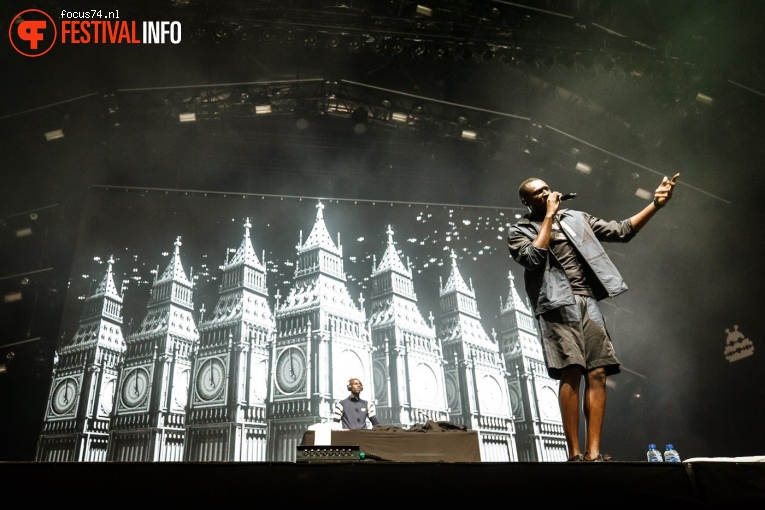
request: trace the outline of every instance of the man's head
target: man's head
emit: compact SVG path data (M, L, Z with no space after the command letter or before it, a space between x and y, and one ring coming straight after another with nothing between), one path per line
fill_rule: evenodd
M520 197L523 204L528 207L531 212L535 210L545 211L546 206L547 196L549 195L550 189L546 182L536 177L532 177L523 181L520 185L518 191Z
M363 390L363 385L359 378L351 378L348 382L347 388L352 394L356 395L360 394Z

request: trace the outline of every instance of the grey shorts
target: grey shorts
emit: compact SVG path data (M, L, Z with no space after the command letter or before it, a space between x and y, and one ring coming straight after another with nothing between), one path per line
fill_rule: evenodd
M620 361L616 355L597 301L591 297L575 295L577 304L563 307L541 314L538 319L541 331L543 352L548 374L552 378L557 380L561 379L561 370L571 365L580 365L588 371L600 367L605 367L607 376L620 373Z

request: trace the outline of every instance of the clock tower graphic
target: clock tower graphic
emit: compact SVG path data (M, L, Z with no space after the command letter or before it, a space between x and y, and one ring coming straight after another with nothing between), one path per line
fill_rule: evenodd
M297 447L309 425L331 421L334 402L348 396L347 383L352 376L361 379L370 395L375 395L372 380L372 346L363 310L354 302L348 290L344 271L342 246L333 242L327 229L323 215L324 205L319 201L314 226L304 243L301 238L297 248L297 260L294 279L287 297L281 303L278 296L274 315L276 326L271 358L273 362L268 421L269 461L294 461Z
M49 400L36 453L36 460L48 462L98 462L106 459L111 415L113 407L119 365L126 348L122 327L122 299L115 286L112 269L115 261L110 256L106 273L95 292L86 298L77 329L72 338L59 348L55 356Z
M495 339L487 334L482 324L474 289L466 284L457 266L456 255L452 250L451 255L452 262L450 274L446 284L440 287L440 313L437 323L437 334L444 348L444 357L448 364L445 369L445 379L451 422L479 432L481 457L483 462L505 462L518 460L514 436L515 430L512 415L504 362Z
M403 264L394 244L392 228L388 225L387 234L388 238L386 250L372 274L371 313L369 323L374 350L373 355L373 372L377 414L382 423L393 424L406 428L429 419L438 421L448 419L444 378L444 360L441 346L432 323L426 322L419 309L414 287L411 269Z
M536 320L527 299L525 303L521 299L515 286L513 273L509 271L509 294L501 310L501 327L499 344L508 372L508 384L517 433L516 442L520 461L528 462L551 461L567 461L567 451L558 402L558 382L548 376L543 357L542 347L537 333Z
M110 433L107 461L132 462L183 461L186 407L192 355L197 346L199 336L193 316L193 287L186 275L180 259L181 241L179 237L174 244L174 250L167 268L153 283L145 317L137 329L129 334L126 340L127 348L117 388L117 395Z
M244 235L241 243L232 258L224 263L218 301L209 318L201 318L199 326L200 338L199 347L193 359L184 451L185 460L198 462L219 461L266 461L267 432L266 411L269 370L270 345L274 327L273 315L269 307L265 268L254 251L250 236L251 223L247 218L244 227Z

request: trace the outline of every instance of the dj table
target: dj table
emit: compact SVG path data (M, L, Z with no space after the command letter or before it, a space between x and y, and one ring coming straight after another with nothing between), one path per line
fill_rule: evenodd
M479 440L477 431L461 430L421 430L413 431L391 427L387 429L378 427L373 429L351 430L331 430L329 444L323 441L324 451L318 458L329 461L332 454L329 447L338 454L338 458L332 460L341 460L351 452L363 453L363 459L402 462L481 462ZM304 434L299 447L298 460L307 460L306 447L315 446L316 431L308 430Z

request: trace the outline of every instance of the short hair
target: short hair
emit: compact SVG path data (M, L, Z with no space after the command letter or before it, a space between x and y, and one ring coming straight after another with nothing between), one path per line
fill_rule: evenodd
M537 180L542 180L536 177L531 177L526 179L519 185L518 192L521 199L525 198L526 188L530 183Z

